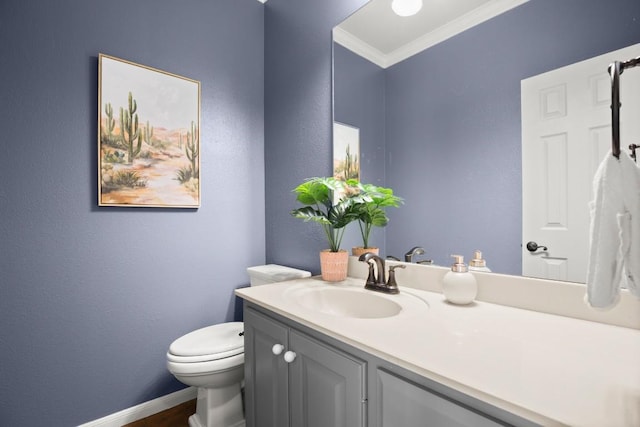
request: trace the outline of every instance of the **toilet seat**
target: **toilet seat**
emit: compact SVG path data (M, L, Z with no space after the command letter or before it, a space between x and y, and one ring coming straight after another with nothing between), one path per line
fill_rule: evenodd
M244 364L244 352L233 356L208 361L187 363L169 360L167 362L167 368L172 374L180 376L199 376L217 372L221 372L234 369Z
M242 322L231 322L209 326L193 331L175 340L170 346L167 356L167 366L171 373L182 375L197 375L212 372L232 369L244 363L244 338L243 334L244 326Z
M186 363L204 362L222 359L240 354L244 352L244 338L243 334L244 326L242 322L229 322L202 328L189 333L175 340L170 346L167 356L168 360L173 362Z

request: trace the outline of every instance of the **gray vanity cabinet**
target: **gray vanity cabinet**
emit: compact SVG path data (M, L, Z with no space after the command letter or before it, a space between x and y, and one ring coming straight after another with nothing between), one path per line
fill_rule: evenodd
M538 425L527 420L445 386L350 345L245 301L244 310L245 332L245 373L246 427L487 427L504 426L533 427ZM296 355L288 363L284 358L289 351ZM282 345L280 349L274 354L274 345Z
M473 411L451 401L426 388L405 379L383 369L377 369L378 393L377 417L380 427L414 427L418 426L441 427L493 427L507 425L504 423L499 423L479 413Z
M286 346L288 342L288 329L280 323L267 317L250 310L245 309L244 317L245 345L245 403L246 423L247 427L281 427L289 425L288 376L288 367L282 355L277 356L272 353L274 345Z
M364 427L366 403L366 363L361 360L313 338L272 318L245 306L244 320L245 324L245 386L247 427Z

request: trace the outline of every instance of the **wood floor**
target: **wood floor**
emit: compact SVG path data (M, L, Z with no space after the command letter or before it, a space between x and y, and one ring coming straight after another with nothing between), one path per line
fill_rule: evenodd
M196 412L196 398L169 409L134 422L125 425L122 427L189 427L187 418Z

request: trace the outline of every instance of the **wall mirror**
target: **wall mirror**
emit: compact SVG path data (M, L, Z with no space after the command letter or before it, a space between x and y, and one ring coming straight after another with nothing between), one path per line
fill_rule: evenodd
M463 254L467 262L475 250L481 250L491 271L521 276L528 237L523 235L521 81L575 63L640 42L640 2L628 0L566 0L562 2L539 0L469 0L443 3L437 0L422 0L422 9L413 17L394 17L390 0L372 0L334 29L334 120L360 129L361 180L388 186L405 199L405 206L388 212L391 221L385 230L385 254L399 257L416 244L425 248L425 256L440 265L450 265L450 254ZM530 255L554 257L553 247L546 252ZM427 29L426 34L415 34L415 28ZM411 19L421 16L422 20L413 25ZM445 9L452 2L458 9Z

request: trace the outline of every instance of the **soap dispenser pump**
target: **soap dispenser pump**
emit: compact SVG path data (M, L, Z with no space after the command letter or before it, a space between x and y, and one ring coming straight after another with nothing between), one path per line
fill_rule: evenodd
M468 267L464 263L464 257L461 255L451 255L455 261L450 270L445 275L442 282L444 296L446 300L453 304L466 305L473 302L477 294L477 285L475 277L468 271Z
M482 252L479 250L474 251L474 255L473 259L469 262L469 270L473 271L492 272L486 265L486 260L482 256Z

